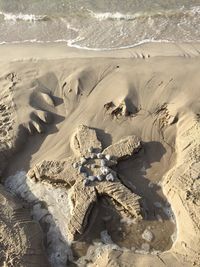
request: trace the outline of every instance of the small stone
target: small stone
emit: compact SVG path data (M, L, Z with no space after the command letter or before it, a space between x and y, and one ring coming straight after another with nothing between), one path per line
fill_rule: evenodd
M73 163L72 167L73 165L73 168L76 168L74 169L78 168L79 165L78 162L74 162L76 163Z
M98 156L94 153L93 153L90 155L91 159L96 159L97 157Z
M89 175L85 172L83 172L82 174L86 179L88 176Z
M146 228L142 235L142 238L148 242L151 242L153 240L153 236L154 237L152 232L147 229Z
M84 168L81 166L79 166L78 171L78 173L83 173L84 172Z
M94 164L89 165L92 167L90 168L97 168L97 166L98 165Z
M104 175L97 175L97 180L99 181L103 181L104 177Z
M105 156L101 153L98 153L97 156L98 159L101 159Z
M110 161L112 157L110 157L112 156L108 154L104 156L106 157L105 158L109 161Z
M106 180L109 181L113 182L115 179L114 175L111 173L110 173L106 176Z
M85 164L87 161L84 157L81 157L80 160L81 165Z
M89 149L88 147L88 152L91 153L95 150L93 149L95 148L91 147Z
M92 182L96 180L96 176L90 176L88 177L89 181L91 181Z
M101 167L101 169L100 169L103 175L106 175L110 172L109 168L105 167Z
M106 162L103 158L100 163L101 166L104 167L106 166Z
M90 180L88 178L84 180L83 183L84 186L88 186L90 184Z

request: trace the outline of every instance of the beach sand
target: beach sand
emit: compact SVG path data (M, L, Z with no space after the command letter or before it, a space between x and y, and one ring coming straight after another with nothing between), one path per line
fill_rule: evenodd
M102 52L66 48L63 44L45 45L34 44L18 45L1 45L0 50L0 168L2 184L0 190L0 266L149 266L179 266L183 267L200 266L200 204L199 183L200 161L199 153L200 145L200 110L199 106L200 96L200 45L196 43L189 44L151 43L128 49ZM126 146L119 147L119 141L127 137L136 136L140 141L140 148L118 159L114 169L118 176L117 180L127 191L139 197L140 217L137 221L130 214L131 205L126 209L127 200L118 206L113 192L107 196L99 193L98 185L86 187L78 191L75 180L72 184L68 179L75 179L68 168L62 169L69 159L86 155L80 151L82 142L86 150L94 141L104 149L113 144L117 144L117 151L125 153ZM91 199L92 210L83 215L85 225L81 233L70 239L68 227L76 205L84 206L88 199L87 190L94 190L98 196ZM88 133L80 132L78 149L73 143L74 135L82 124ZM47 170L40 163L44 161L49 162ZM35 179L25 174L34 172ZM64 175L56 175L64 170Z

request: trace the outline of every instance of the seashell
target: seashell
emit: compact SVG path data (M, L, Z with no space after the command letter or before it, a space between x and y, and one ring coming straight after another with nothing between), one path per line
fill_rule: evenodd
M84 187L85 186L88 186L90 184L90 180L89 179L85 179L83 182Z
M101 159L105 156L101 153L98 153L97 156L98 159Z
M88 152L91 153L95 150L93 149L95 148L91 147L89 149L88 147Z
M103 181L104 177L104 175L100 174L102 175L97 175L97 180L99 181Z
M106 157L105 158L109 161L111 160L112 156L108 154L104 156Z
M110 171L108 167L101 167L100 169L103 175L107 175Z
M89 181L93 181L92 182L96 180L96 176L89 176L88 179Z
M79 164L78 162L75 162L72 164L73 168L78 168Z
M107 173L106 180L109 181L113 182L115 179L114 175L111 173L109 173L108 175Z
M102 159L100 163L101 166L104 167L106 166L106 160Z

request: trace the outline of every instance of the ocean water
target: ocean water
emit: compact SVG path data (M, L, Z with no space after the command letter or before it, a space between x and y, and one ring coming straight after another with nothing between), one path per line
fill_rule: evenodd
M141 43L150 41L159 42L172 42L176 41L181 42L185 42L200 41L200 0L120 0L0 0L0 44L7 43L36 42L65 42L66 45L88 49L102 50L131 47Z

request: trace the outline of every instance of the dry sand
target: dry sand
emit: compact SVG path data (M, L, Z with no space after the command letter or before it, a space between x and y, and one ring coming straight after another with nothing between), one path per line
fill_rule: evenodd
M200 44L146 44L132 49L100 52L84 51L66 48L62 45L16 45L0 47L0 84L1 88L0 107L0 169L1 175L0 200L0 266L145 266L179 266L183 267L200 266L200 175L200 107ZM130 213L132 206L126 206L129 200L121 196L116 197L113 191L103 198L99 192L105 192L107 186L78 187L79 176L75 176L69 167L63 168L73 159L81 155L94 142L104 148L117 143L116 151L127 153L125 145L119 149L119 141L131 135L137 136L141 141L141 148L125 158L118 158L118 162L113 167L118 176L119 186L123 185L127 196L131 191L134 196L139 196L140 218L134 218ZM76 226L83 232L70 238L68 227L74 215L75 206L85 207L88 200L94 206L89 214L87 205L87 221L82 213L85 225ZM80 125L88 125L89 135L82 132L74 139L75 134ZM25 174L36 173L35 180ZM41 164L44 160L49 163L48 168ZM79 137L79 146L72 144ZM83 142L84 148L79 147Z

